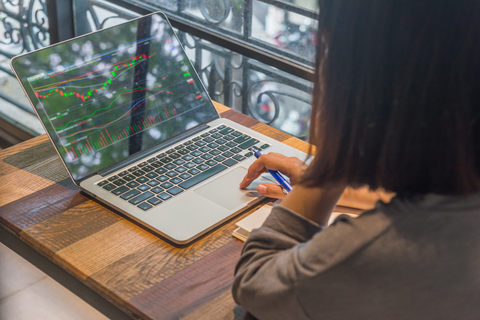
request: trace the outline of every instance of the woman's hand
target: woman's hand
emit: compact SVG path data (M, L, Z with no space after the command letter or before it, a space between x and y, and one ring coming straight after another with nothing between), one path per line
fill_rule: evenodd
M308 166L301 160L295 157L287 157L281 154L275 153L267 153L269 154L264 154L260 157L249 167L248 172L240 184L240 188L245 188L249 185L263 173L268 172L267 169L279 171L290 179L292 186L297 184L304 172ZM276 184L260 184L257 188L257 192L265 196L273 198L281 199L285 198L286 194L283 191L282 187Z

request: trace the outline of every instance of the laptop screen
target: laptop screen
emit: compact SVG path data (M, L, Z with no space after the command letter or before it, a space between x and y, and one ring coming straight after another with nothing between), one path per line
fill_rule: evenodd
M61 155L74 180L79 180L132 155L167 140L219 116L165 17L160 14L153 14L12 59L12 65L57 149Z

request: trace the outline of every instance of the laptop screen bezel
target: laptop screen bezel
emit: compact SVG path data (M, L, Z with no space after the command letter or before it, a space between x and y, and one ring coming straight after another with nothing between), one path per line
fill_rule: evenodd
M39 104L38 99L27 84L28 82L27 78L32 75L24 75L21 77L17 72L15 64L23 62L21 60L29 57L44 49L59 46L66 45L72 41L87 38L93 34L117 27L121 25L143 19L147 19L154 15L159 15L166 21L168 26L177 40L182 52L186 55L184 48L166 15L159 11L129 20L117 25L109 27L70 39L14 57L10 62L11 67L15 74L42 125L53 144L55 149L68 173L70 177L76 186L80 186L81 182L88 179L93 176L105 171L105 168L114 167L117 163L109 164L83 177L76 179L73 177L65 161L58 149L55 137L52 136L42 120L37 108L35 106ZM209 103L215 112L215 116L181 133L181 137L187 137L198 132L199 128L203 127L210 122L220 118L220 116L211 99L197 72L189 59L187 59L192 70L195 74L194 81L204 96L207 103ZM123 162L131 157L138 158L138 155L149 154L148 150L155 149L161 150L160 146L166 146L171 145L170 141L178 136L174 136L168 139L152 145L133 154L118 162Z

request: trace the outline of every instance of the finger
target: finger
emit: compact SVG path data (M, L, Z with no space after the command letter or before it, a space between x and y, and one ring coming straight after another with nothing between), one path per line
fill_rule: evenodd
M272 170L277 170L288 175L290 169L289 162L284 160L289 158L279 154L272 153L268 153L270 154L263 155L254 162L250 166L247 173L244 178L240 184L240 188L245 188L249 185L263 173L267 172L267 169ZM276 155L282 156L280 157Z
M257 188L257 192L267 197L279 199L283 199L286 195L283 191L282 187L278 185L272 184L260 184Z
M251 184L251 182L258 178L261 174L267 172L267 168L266 170L265 168L260 171L256 171L254 168L250 167L246 175L242 181L240 183L240 188L245 188Z

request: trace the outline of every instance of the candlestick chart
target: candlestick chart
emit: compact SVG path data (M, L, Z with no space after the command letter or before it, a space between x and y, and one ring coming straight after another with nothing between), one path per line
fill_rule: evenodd
M66 159L73 162L84 156L90 156L103 149L117 146L117 152L123 153L118 158L127 157L125 145L130 137L144 133L152 128L157 130L156 136L164 136L177 130L178 122L184 122L198 108L204 105L204 101L187 68L176 59L157 60L156 52L148 54L140 54L128 57L120 54L110 54L85 63L81 67L59 72L48 77L30 82L35 94L44 109L48 119L63 147ZM112 148L112 155L116 154Z

